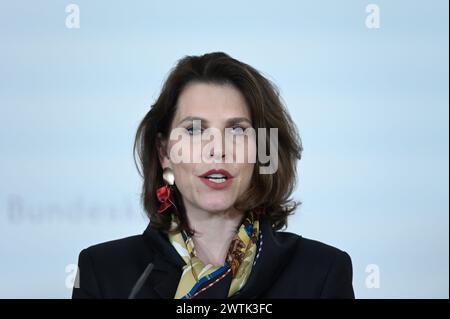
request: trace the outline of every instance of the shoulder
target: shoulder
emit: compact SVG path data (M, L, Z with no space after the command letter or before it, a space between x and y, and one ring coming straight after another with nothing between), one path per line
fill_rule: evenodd
M134 235L136 236L131 236L123 238L108 241L92 245L84 249L84 250L95 254L99 253L101 254L114 252L115 253L119 251L126 250L130 248L132 249L142 244L142 235Z
M84 249L80 252L80 257L85 257L93 259L101 263L106 263L111 261L118 262L126 260L129 260L130 257L139 256L149 251L146 248L145 243L141 235L132 236L123 238L109 241L93 245L88 247Z
M320 260L326 263L335 262L343 262L350 261L350 255L345 251L333 246L320 241L307 238L301 236L299 240L298 253L307 256L315 260Z
M325 262L329 262L334 260L337 258L341 258L345 259L350 257L348 253L338 248L320 241L312 239L307 238L297 234L289 232L278 231L274 233L276 239L280 245L282 245L289 242L289 243L296 242L296 249L295 251L297 256L307 257L316 260L321 260Z
M315 297L326 298L354 298L354 294L352 286L353 272L352 261L350 255L345 251L317 240L306 238L296 234L285 232L275 232L277 241L281 244L292 241L296 241L296 247L290 257L286 270L287 273L296 278L305 286L311 285L310 291L315 291Z
M126 292L130 291L133 283L145 267L151 257L150 252L146 247L141 235L137 235L120 239L110 241L94 245L84 249L79 254L77 276L72 295L72 298L127 298Z

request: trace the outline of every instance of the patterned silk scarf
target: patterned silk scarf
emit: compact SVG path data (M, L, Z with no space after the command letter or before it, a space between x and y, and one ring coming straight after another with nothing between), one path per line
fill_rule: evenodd
M183 269L174 299L187 299L194 298L199 294L216 284L227 276L232 276L231 284L228 293L228 297L232 296L242 288L246 282L250 274L256 254L259 231L259 222L254 213L250 212L241 224L237 233L231 242L224 265L220 266L216 266L209 264L205 265L196 255L195 247L192 238L188 236L186 232L169 232L169 240L186 263ZM172 218L172 225L171 229L174 230L178 223L178 219L173 213Z

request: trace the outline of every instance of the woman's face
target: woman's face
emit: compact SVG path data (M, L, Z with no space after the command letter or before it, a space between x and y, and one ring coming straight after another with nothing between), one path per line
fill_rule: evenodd
M162 167L171 167L175 177L175 183L182 195L184 204L188 212L192 209L213 212L224 212L230 210L237 199L249 186L255 163L249 160L256 151L255 137L244 137L244 130L252 127L250 112L240 91L231 85L202 83L195 82L187 85L178 98L176 112L171 128L178 132L182 132L178 139L165 141L159 153ZM215 130L222 135L204 140L207 130ZM179 163L179 159L175 161L173 155L175 143L177 152L175 153L191 160ZM215 173L225 174L225 179L220 175L211 175L211 169L224 170ZM197 129L192 119L201 120L201 130ZM229 128L231 134L225 134L225 128ZM232 163L228 162L231 157Z

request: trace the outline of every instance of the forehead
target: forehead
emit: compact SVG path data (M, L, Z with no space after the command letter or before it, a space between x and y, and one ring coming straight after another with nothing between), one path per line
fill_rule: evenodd
M175 123L187 116L198 116L212 121L216 119L219 120L225 120L230 117L246 117L250 120L250 114L244 97L240 91L232 85L228 84L194 83L189 83L184 89L180 95L177 102L177 109L175 117Z

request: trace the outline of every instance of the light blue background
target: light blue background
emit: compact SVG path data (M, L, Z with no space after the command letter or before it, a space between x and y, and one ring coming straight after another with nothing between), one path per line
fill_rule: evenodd
M66 265L76 263L79 250L95 243L141 233L145 228L146 220L139 205L140 180L132 159L132 144L137 125L155 99L170 68L184 55L223 51L259 69L277 84L302 136L305 151L299 167L300 178L294 197L304 203L290 222L288 230L342 248L353 257L355 295L360 298L449 298L449 243L448 36L448 1L374 1L381 9L381 29L368 29L365 25L367 1L197 1L76 1L81 11L81 29L65 28L67 1L1 1L0 9L0 298L68 298L72 291L66 287ZM377 264L380 270L380 288L369 288L365 285L368 264Z

